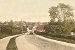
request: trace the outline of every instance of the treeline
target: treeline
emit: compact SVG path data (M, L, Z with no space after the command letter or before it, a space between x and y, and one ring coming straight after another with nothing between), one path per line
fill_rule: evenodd
M49 14L51 20L50 21L47 26L46 30L49 30L47 32L59 33L68 34L71 32L75 32L73 30L75 27L75 23L74 19L73 8L70 6L63 3L59 3L57 6L53 6L49 8L49 12L50 16Z
M57 6L53 6L49 8L49 12L50 16L49 14L50 18L50 22L46 25L45 26L46 34L44 35L43 36L54 39L61 41L70 42L71 43L75 43L75 23L73 11L72 7L63 3L59 3Z
M8 22L4 21L6 22L0 22L0 38L4 38L4 37L12 35L21 34L22 32L23 26L25 23L26 22L18 21L12 21L12 20Z
M54 23L49 22L47 25L45 25L44 29L46 30L46 34L58 34L56 35L62 34L67 35L71 35L71 32L75 32L75 23L74 25L75 22L68 24L66 25L68 26L64 26L64 22L59 22L61 23L57 22L52 22Z

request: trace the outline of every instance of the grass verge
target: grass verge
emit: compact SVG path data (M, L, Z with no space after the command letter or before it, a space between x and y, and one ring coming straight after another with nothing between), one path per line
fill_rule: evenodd
M61 41L69 43L75 44L75 40L63 38L55 37L48 35L41 35L41 36L51 39L58 40L56 41Z
M18 48L17 48L15 40L18 36L11 38L6 48L6 50L18 50Z

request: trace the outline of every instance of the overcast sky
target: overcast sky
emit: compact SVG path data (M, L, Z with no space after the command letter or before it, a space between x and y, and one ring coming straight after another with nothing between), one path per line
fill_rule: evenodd
M0 0L0 21L5 21L14 20L15 21L16 20L21 21L19 20L30 21L36 22L35 21L37 22L38 21L44 22L42 21L49 21L50 17L49 19L49 12L48 14L49 7L54 6L55 6L59 3L63 3L68 4L74 8L75 10L75 0Z

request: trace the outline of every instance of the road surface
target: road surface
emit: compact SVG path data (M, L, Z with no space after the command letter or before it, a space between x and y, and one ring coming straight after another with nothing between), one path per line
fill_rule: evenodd
M31 37L28 35L23 35L17 38L16 39L16 43L18 50L41 50L39 48L27 40L27 37L29 39L27 36Z
M16 37L16 42L18 49L19 50L57 50L53 47L51 47L52 45L55 46L55 44L50 45L49 43L51 42L47 41L46 41L37 37L35 36L37 35L23 35L21 36L17 38ZM58 47L57 46L57 48L58 48Z
M16 35L16 36L11 36L0 40L0 50L14 50L12 49L15 46L15 47L17 47L17 48L15 48L15 50L75 50L75 48L73 48L67 45L67 46L61 45L60 43L57 44L57 43L53 42L53 41L49 41L42 38L39 38L37 35L21 35L21 36ZM12 41L15 42L14 44L11 43ZM17 38L16 36L18 36ZM14 46L12 46L13 44ZM10 40L10 39L12 39ZM14 41L13 40L14 39ZM11 48L9 49L9 48ZM75 45L74 45L75 46ZM11 46L12 46L12 47ZM7 47L7 48L6 48Z
M18 50L75 50L75 48L73 48L67 45L65 46L66 45L61 45L59 42L58 44L54 42L50 41L48 41L44 39L37 37L37 35L23 35L21 36L16 39L16 43L18 48ZM75 46L75 45L74 44L74 46Z
M19 35L13 35L15 36L11 36L1 39L0 40L0 50L6 50L6 48L11 38L18 36Z

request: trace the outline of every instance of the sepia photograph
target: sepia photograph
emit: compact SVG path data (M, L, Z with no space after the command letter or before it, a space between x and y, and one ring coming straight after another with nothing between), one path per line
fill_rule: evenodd
M0 0L0 50L75 50L75 0Z

